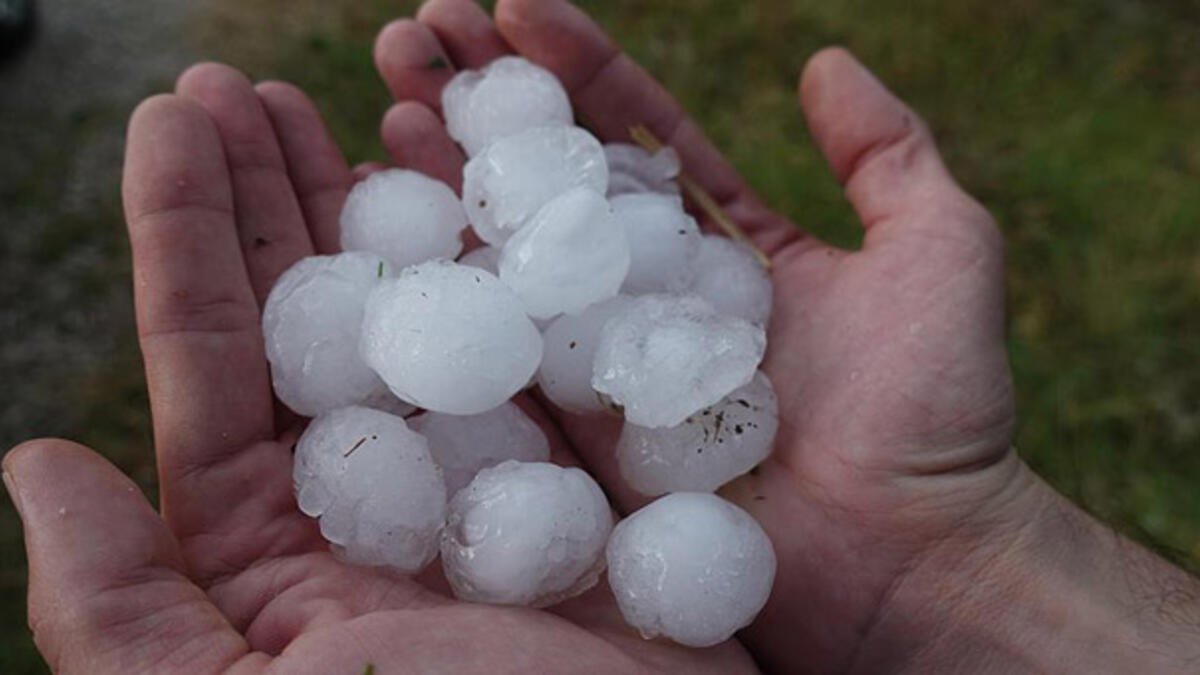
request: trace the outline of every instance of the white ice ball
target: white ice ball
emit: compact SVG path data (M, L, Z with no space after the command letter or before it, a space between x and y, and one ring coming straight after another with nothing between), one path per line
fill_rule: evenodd
M344 407L319 416L312 421L297 443L294 461L293 479L300 511L320 519L320 531L342 557L357 564L385 566L409 573L422 569L437 552L439 534L446 515L446 494L441 474L431 457L424 437L408 429L403 419L371 408Z
M544 395L557 406L573 413L596 413L608 409L592 386L593 362L601 331L605 324L632 300L629 296L619 295L590 306L577 315L564 314L553 321L543 333L544 353L537 377L538 383Z
M564 313L575 313L594 303L616 295L630 266L630 250L625 230L614 217L607 201L601 194L588 188L575 188L548 202L527 225L515 233L503 247L499 263L499 278L521 297L530 316L545 319Z
M375 373L362 361L357 349L366 297L376 285L391 274L390 268L379 256L364 252L348 252L331 256L311 256L299 260L280 276L265 303L262 320L266 356L270 364L273 387L278 398L296 413L311 417L332 409L354 404L387 391Z
M529 221L546 203L572 188L587 187L604 195L608 181L608 173L603 150L599 142L585 130L568 126L532 128L496 141L470 160L464 168L463 203L473 228L484 242L498 246Z
M643 427L674 427L693 413L716 403L736 389L750 382L764 354L766 338L763 328L736 317L720 315L706 301L694 296L648 295L637 298L606 323L601 332L593 366L592 388L623 406L626 420Z
M581 469L560 467L552 464L509 461L480 472L470 484L452 499L441 545L443 569L457 597L471 601L510 605L547 606L578 594L593 586L603 568L603 551L612 527L612 516L604 494L594 480Z
M740 317L757 324L766 325L770 315L772 303L772 287L770 277L762 265L747 246L722 236L706 235L702 239L695 265L696 274L689 291L704 298L721 313Z
M485 245L474 249L460 257L458 261L459 265L465 265L479 268L487 271L495 276L499 276L499 262L501 253L501 249L497 247L489 245Z
M633 193L655 193L669 195L678 195L681 191L675 180L679 175L681 170L680 158L672 147L664 147L652 154L637 145L622 143L608 143L604 147L610 175L608 193L609 197Z
M415 171L403 169L389 169L374 173L354 186L347 198L341 214L341 245L343 249L371 251L386 258L397 269L435 258L454 259L462 249L461 232L467 225L466 215L461 203L451 188L445 184Z
M494 140L537 126L571 125L573 119L571 105L566 92L552 73L521 57L507 56L496 59L480 70L461 70L445 87L442 94L442 105L449 135L461 144L469 157L474 156Z
M442 469L448 496L452 497L469 483L479 471L508 460L535 462L548 461L550 456L549 444L542 430L514 403L506 402L493 409L476 415L460 416L434 412L427 412L409 420L410 427L427 438L434 461Z
M615 527L607 547L608 580L624 619L647 639L661 635L691 647L708 647L729 639L737 630L750 624L768 600L777 564L770 540L756 521L744 510L710 493L675 493L659 499L626 518Z
M661 292L679 292L688 287L694 276L702 238L696 221L683 210L682 202L678 197L649 193L619 195L610 200L614 216L625 227L631 253L631 266L622 287L623 292L633 295Z
M677 426L668 428L647 428L628 423L624 425L617 447L618 464L622 475L630 486L643 494L655 496L669 492L711 491L750 470L770 454L778 424L776 398L768 379L760 370L749 384L736 390L716 404L691 415Z
M463 415L480 413L500 405L527 384L541 360L542 344L540 333L526 315L520 299L494 276L482 270L445 261L431 261L404 269L397 278L380 283L367 299L360 348L365 362L375 370L397 396L427 410Z

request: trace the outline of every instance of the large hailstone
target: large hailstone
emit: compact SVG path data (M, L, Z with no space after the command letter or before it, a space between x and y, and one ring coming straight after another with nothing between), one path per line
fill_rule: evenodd
M750 624L769 598L777 563L770 540L755 520L744 510L710 493L680 493L668 494L626 518L615 527L607 547L608 580L624 619L647 639L661 635L691 647L708 647L729 639L737 630Z
M718 235L706 235L702 239L695 265L696 274L689 292L704 298L721 313L740 317L760 325L766 325L770 314L772 303L772 287L770 278L763 266L746 245Z
M483 245L461 256L457 262L461 265L465 265L479 268L487 271L495 276L499 276L499 263L501 252L499 248L489 245Z
M648 193L619 195L610 200L614 216L625 227L631 253L631 263L621 291L634 295L661 292L681 292L692 282L702 239L696 221L683 210L682 201L677 197Z
M601 194L588 188L576 188L548 202L527 225L514 234L503 247L499 263L499 277L524 301L528 314L534 318L547 319L562 313L575 313L596 302L616 296L630 266L630 249L625 230L614 217L607 201Z
M543 462L550 459L549 443L541 429L513 402L505 402L496 408L477 415L460 416L434 412L428 412L409 420L410 427L428 439L433 459L443 472L448 497L452 497L469 483L479 471L508 460Z
M559 408L576 413L596 413L609 409L592 386L593 362L601 331L606 322L627 306L632 300L629 296L619 295L605 301L592 305L575 315L565 314L554 320L543 332L544 352L537 378L542 393Z
M425 438L408 429L403 419L377 410L354 406L333 410L314 419L297 443L294 460L293 479L300 511L319 519L321 533L344 559L358 564L386 566L411 574L423 568L437 552L438 536L446 515L446 495L441 473L431 458Z
M541 335L525 313L520 299L494 276L482 270L445 261L431 261L404 269L397 278L380 283L367 299L360 346L364 361L376 371L399 398L425 409L460 415L478 414L500 405L528 383L542 357Z
M311 256L299 260L281 275L267 298L262 319L266 356L270 363L273 386L277 397L294 412L310 417L337 408L358 403L387 392L383 382L363 361L357 350L365 301L372 289L391 273L390 268L379 256L364 252L348 252L330 256Z
M681 423L691 414L716 403L736 389L750 382L764 354L766 338L763 328L736 317L720 315L706 301L694 296L646 295L635 299L627 308L609 320L602 329L594 360L592 387L622 406L627 421L643 427L672 427Z
M604 566L603 551L612 527L612 515L602 490L586 472L577 468L566 468L547 463L526 463L509 461L480 472L468 486L453 498L441 544L442 564L456 597L470 601L509 605L548 606L592 588Z
M494 60L481 70L462 70L443 88L442 103L448 134L462 145L468 156L474 156L493 141L533 127L544 126L570 125L573 119L570 102L566 92L553 74L521 57L507 56Z
M675 180L680 175L681 165L679 156L673 148L666 146L652 154L637 145L622 143L610 143L603 146L610 173L608 197L634 193L655 193L667 195L679 195L680 189Z
M651 429L625 423L617 447L617 456L621 474L632 488L644 494L654 496L670 492L711 491L751 469L770 454L778 424L776 398L768 379L760 370L749 384L736 390L716 404L691 415L676 427Z
M586 187L604 195L608 182L608 173L603 150L599 142L585 130L568 126L532 128L496 141L468 162L464 169L463 203L473 228L484 242L499 246L526 223L549 201L573 188Z
M405 169L390 169L374 173L354 186L347 198L341 214L341 245L344 250L366 250L383 256L397 269L435 258L454 259L462 249L461 232L467 225L466 214L453 190L445 184L418 172Z

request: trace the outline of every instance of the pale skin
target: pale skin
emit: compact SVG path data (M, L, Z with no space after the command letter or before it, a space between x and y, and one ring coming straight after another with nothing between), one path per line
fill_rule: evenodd
M558 0L500 0L493 19L467 0L432 0L413 19L394 22L379 35L375 60L396 101L381 129L393 161L458 185L462 160L439 120L438 93L455 68L475 68L504 53L519 53L551 69L568 88L579 116L605 140L625 140L627 126L641 122L680 151L685 167L772 258L775 299L766 367L779 396L781 428L774 454L756 471L720 491L755 515L774 542L780 565L770 602L756 622L723 645L700 651L642 639L626 627L603 586L548 612L454 602L435 571L411 578L341 564L329 554L312 521L297 513L291 493L290 450L303 424L273 402L259 325L259 308L277 275L300 256L337 251L337 212L356 176L379 167L348 168L307 97L281 82L253 85L234 69L208 63L182 75L174 93L146 100L131 119L124 183L139 327L151 400L162 500L157 513L129 480L93 451L63 440L30 440L4 457L4 479L23 518L30 570L30 626L46 662L62 673L207 672L361 673L454 672L1129 672L1179 672L1200 668L1200 585L1191 577L1105 529L1058 496L1025 467L1010 446L1015 413L1004 339L1004 243L990 216L950 178L923 123L844 50L824 50L809 60L798 93L809 128L867 231L861 251L838 250L816 240L762 204L670 96L576 9ZM621 513L641 504L614 472L612 421L569 416L531 399L522 404L548 430L557 462L585 465L604 484Z

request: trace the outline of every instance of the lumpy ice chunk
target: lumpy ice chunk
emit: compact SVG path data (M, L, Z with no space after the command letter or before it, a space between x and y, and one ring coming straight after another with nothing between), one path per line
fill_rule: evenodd
M630 296L619 295L610 299L590 306L577 315L563 315L554 320L543 333L544 353L537 377L539 386L546 397L561 409L576 413L596 413L608 409L592 386L593 362L601 330L608 321L631 302Z
M744 245L722 236L706 235L702 239L695 265L696 273L690 292L702 297L710 303L721 313L740 317L757 324L765 325L769 318L772 302L772 284L766 270L750 250Z
M681 192L675 180L680 173L681 167L679 156L673 148L664 147L653 154L636 145L621 143L605 144L604 149L609 168L610 177L608 192L609 197L633 193L655 193L667 195L677 195Z
M378 410L355 406L333 410L314 419L297 443L292 473L300 511L319 520L322 534L342 557L357 564L385 566L409 573L422 569L436 554L439 536L446 512L446 495L441 473L433 462L424 437L408 429L403 419Z
M745 511L713 494L680 492L668 495L637 511L617 525L607 546L608 580L625 621L648 639L660 635L691 647L708 647L729 639L737 630L750 624L769 598L777 563L770 540L755 520Z
M625 227L631 253L631 265L621 291L634 295L658 292L681 292L691 283L702 238L696 221L683 210L682 202L679 198L665 195L644 193L618 196L611 199L614 216Z
M376 371L398 397L428 410L463 415L480 413L500 405L528 383L542 357L542 336L528 318L519 298L495 277L483 270L444 261L432 261L404 269L396 279L382 281L366 300L360 349L366 363Z
M718 314L706 301L694 296L648 295L638 298L606 323L601 332L593 366L593 388L623 406L626 421L645 427L674 427L691 414L715 403L751 380L764 354L766 339L764 329L742 319Z
M644 494L654 496L670 492L711 491L751 469L770 454L778 424L776 399L768 378L760 370L749 384L736 390L716 404L692 414L676 427L651 429L626 422L618 443L617 454L621 474L634 489Z
M391 273L390 267L377 255L364 252L347 252L332 256L313 256L301 259L280 276L265 303L262 322L266 355L271 367L273 387L279 399L296 413L311 417L332 409L357 403L387 391L377 375L362 361L357 349L365 301L372 289Z
M485 270L494 275L499 276L499 262L501 251L498 247L486 245L474 249L461 257L458 261L459 264L475 267Z
M510 605L547 606L581 593L595 584L604 565L603 552L612 527L612 515L602 490L588 474L577 468L563 468L552 464L509 461L480 472L472 482L452 499L441 545L443 568L456 596L471 601Z
M443 109L449 135L461 144L468 156L474 156L494 140L537 126L571 125L573 117L569 98L559 81L548 71L521 57L508 56L496 59L479 71L469 70L461 71L444 88L442 96Z
M606 193L608 174L602 146L591 134L575 126L533 127L496 141L468 162L464 169L463 203L473 228L484 242L499 246L526 223L550 200L576 187L587 187L601 194Z
M427 412L410 420L411 427L429 440L431 455L443 472L448 496L452 497L469 483L479 471L508 460L532 462L547 461L550 456L549 444L543 432L518 406L511 402L506 402L491 410L475 415L459 416L433 412Z
M614 217L606 199L590 188L576 188L547 203L526 226L513 235L503 247L499 263L500 279L521 297L530 316L542 319L550 318L564 312L575 313L594 303L616 295L630 266L630 251L625 230Z
M371 251L386 258L397 269L434 258L454 259L462 249L461 232L467 225L466 215L458 198L446 184L414 171L403 169L389 169L372 174L355 185L347 198L341 214L341 245L343 249Z

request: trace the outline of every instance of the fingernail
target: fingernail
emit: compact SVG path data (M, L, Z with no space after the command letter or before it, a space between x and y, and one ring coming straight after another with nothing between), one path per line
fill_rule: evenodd
M19 515L23 516L20 493L16 486L11 473L4 469L0 474L0 479L2 479L5 487Z

